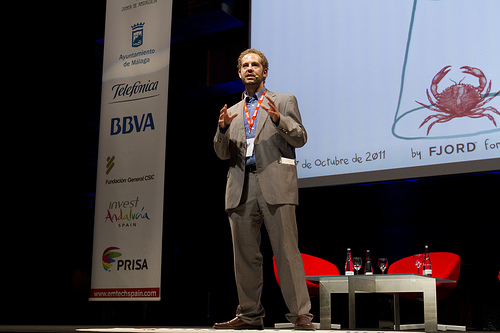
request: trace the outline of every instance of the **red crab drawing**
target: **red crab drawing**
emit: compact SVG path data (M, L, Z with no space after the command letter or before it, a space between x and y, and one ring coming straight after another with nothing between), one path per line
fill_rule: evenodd
M427 129L427 136L434 124L447 122L455 118L463 117L476 118L487 117L496 127L497 125L493 116L486 111L500 116L500 112L492 106L482 107L498 95L500 91L488 98L491 88L491 79L485 94L481 95L487 84L487 80L484 74L480 69L468 66L461 67L463 73L473 75L479 79L479 86L476 87L470 84L466 84L462 83L463 79L458 83L450 79L455 84L446 88L440 93L437 92L438 85L449 71L452 66L444 66L434 77L431 84L430 89L436 101L433 101L428 89L426 90L428 99L431 104L427 105L417 101L416 102L428 109L439 113L428 116L419 127L420 128L432 119L434 119L429 125Z

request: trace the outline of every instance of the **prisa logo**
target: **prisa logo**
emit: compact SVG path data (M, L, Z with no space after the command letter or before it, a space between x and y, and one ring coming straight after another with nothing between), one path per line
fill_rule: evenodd
M102 258L103 267L106 271L110 272L116 261L116 271L135 270L135 271L142 270L148 270L148 264L146 258L134 259L126 259L124 260L120 259L116 260L113 258L121 257L122 253L117 252L113 250L120 250L116 247L109 247L104 250Z
M148 266L147 261L146 259L135 259L127 260L129 259L125 260L118 260L117 267L117 271L124 270L148 270Z
M115 247L109 247L104 250L102 257L102 263L104 270L109 271L111 271L114 262L116 262L115 258L122 256L123 255L119 252L113 251L115 250L119 250L119 248Z

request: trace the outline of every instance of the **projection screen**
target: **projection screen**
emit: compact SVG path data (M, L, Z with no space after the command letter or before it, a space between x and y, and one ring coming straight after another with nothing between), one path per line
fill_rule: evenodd
M272 91L284 92L296 95L308 137L307 145L296 150L299 187L347 184L452 174L500 170L500 74L499 57L500 45L496 39L500 30L500 1L496 0L290 0L251 0L251 47L264 51L270 63L266 87Z

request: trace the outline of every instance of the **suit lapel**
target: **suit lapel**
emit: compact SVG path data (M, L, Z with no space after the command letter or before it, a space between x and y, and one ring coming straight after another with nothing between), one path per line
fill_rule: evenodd
M245 124L244 121L245 114L244 105L244 100L240 102L240 104L237 109L236 112L238 112L238 116L236 117L234 121L235 121L238 128L237 129L237 133L242 133L241 138L239 138L240 141L245 142L246 142Z

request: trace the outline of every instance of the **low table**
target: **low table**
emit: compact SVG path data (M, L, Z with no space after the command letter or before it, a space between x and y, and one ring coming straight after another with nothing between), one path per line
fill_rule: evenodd
M371 293L383 293L395 295L394 313L396 330L400 330L399 313L399 294L404 293L423 293L425 332L438 332L437 315L436 283L452 283L457 281L411 274L392 274L386 275L377 274L375 275L335 276L306 276L307 280L319 282L320 296L320 329L330 329L331 325L331 294L336 293L349 293L349 329L355 329L356 324L355 313L355 294L360 292Z

